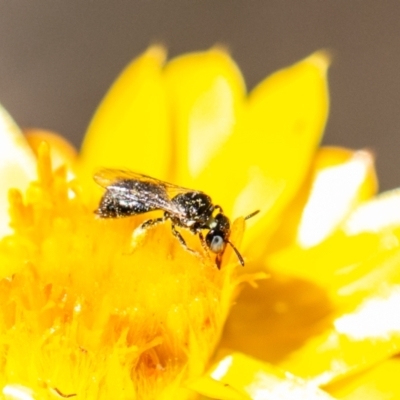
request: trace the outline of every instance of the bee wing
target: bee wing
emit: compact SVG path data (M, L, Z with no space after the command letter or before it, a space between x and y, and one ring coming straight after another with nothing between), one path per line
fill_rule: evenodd
M117 196L123 194L125 198L130 197L134 200L147 205L153 209L160 209L168 212L178 217L183 216L182 213L171 200L178 194L192 192L197 192L197 191L179 186L142 174L127 170L111 169L102 169L94 175L95 182ZM127 181L131 184L126 184Z
M104 168L99 170L94 174L93 178L95 182L104 188L107 189L116 185L122 180L146 181L150 181L155 183L162 182L155 179L142 174L136 173L132 171L119 169L112 169Z
M129 170L119 169L114 169L104 168L99 170L94 174L94 178L95 182L104 188L108 189L116 185L123 180L128 180L140 182L144 182L149 183L155 186L159 186L164 187L166 192L171 194L172 198L173 197L178 194L182 193L195 192L199 192L192 189L186 188L167 182L149 176L144 174L134 172Z

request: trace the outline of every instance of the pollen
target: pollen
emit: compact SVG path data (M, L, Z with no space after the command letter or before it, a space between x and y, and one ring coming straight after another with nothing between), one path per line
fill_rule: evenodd
M192 254L183 248L172 234L169 222L137 234L135 230L147 217L143 216L117 219L100 219L94 212L96 206L87 202L84 188L76 181L68 181L65 168L52 169L48 146L43 142L38 153L38 180L32 183L25 194L12 189L9 198L12 234L3 238L0 243L0 393L6 399L48 399L67 398L88 399L188 399L194 396L185 384L202 374L207 366L220 336L229 308L238 288L238 261L229 248L225 253L221 270L216 269L215 260L201 248L197 237L187 232L182 232L196 253ZM243 231L243 220L237 220L232 227L231 240L238 245Z

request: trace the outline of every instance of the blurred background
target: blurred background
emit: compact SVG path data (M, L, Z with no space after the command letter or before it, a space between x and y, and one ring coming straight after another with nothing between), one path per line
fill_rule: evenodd
M128 62L154 42L161 42L169 48L170 56L189 51L208 49L216 43L226 44L242 70L249 90L268 74L300 59L321 48L330 49L334 55L334 62L330 72L331 110L324 143L342 145L354 148L369 148L375 153L382 190L400 186L400 1L393 0L181 0L0 0L0 101L22 127L39 127L58 131L78 146L97 105L115 78Z

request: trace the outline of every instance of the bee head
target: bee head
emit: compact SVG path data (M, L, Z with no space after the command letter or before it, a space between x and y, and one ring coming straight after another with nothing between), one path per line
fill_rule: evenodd
M210 229L206 236L205 240L207 245L213 253L217 253L217 265L219 269L223 251L228 243L231 246L235 253L241 265L244 266L244 262L243 258L239 252L233 244L229 241L230 229L230 222L228 218L222 213L218 213L213 219L210 225Z
M228 218L222 213L218 213L213 219L210 225L210 229L205 238L207 246L209 247L212 252L217 253L221 253L224 249L228 239L230 232L230 222Z

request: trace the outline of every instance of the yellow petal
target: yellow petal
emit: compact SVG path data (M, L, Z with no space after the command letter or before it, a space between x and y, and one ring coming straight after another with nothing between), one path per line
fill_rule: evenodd
M71 178L75 176L75 171L77 159L77 153L75 149L66 139L55 133L50 131L39 129L25 129L24 132L26 139L37 157L38 156L39 148L42 142L48 143L50 150L50 154L53 168L55 169L65 165Z
M0 180L1 184L0 189L0 237L10 232L9 224L8 205L8 193L10 188L16 188L25 190L29 182L35 178L36 174L36 167L33 154L20 130L5 109L0 106Z
M80 159L84 174L89 177L93 175L94 170L99 167L116 167L129 169L165 179L168 174L171 150L171 146L165 89L161 77L161 71L165 56L165 49L155 46L146 51L143 55L128 65L111 88L100 105L87 131L83 145Z
M277 249L290 245L306 248L314 246L320 243L333 233L354 208L359 203L371 197L376 192L377 184L372 155L366 151L351 151L343 148L325 147L318 151L312 166L310 175L297 196L293 200L285 212L283 221L273 238L273 242L269 247L270 253Z
M221 343L222 348L231 348L262 360L276 364L291 352L298 348L311 336L321 333L321 326L317 323L332 310L332 306L322 289L313 284L303 280L273 274L267 279L258 281L256 287L246 286L239 295L227 321Z
M262 238L256 249L252 247L253 256L264 251L268 234L275 228L276 218L298 190L307 172L324 127L328 111L328 98L326 76L328 61L326 54L318 52L295 65L274 74L258 86L250 96L244 117L239 120L237 128L215 159L210 162L200 178L200 186L213 196L223 207L227 214L235 216L248 214L260 208L261 213L252 219L246 232L247 243L254 243L256 237Z
M324 400L333 399L330 395L300 379L298 379L271 365L261 362L239 353L234 353L226 356L215 365L212 368L209 372L209 378L223 383L225 387L240 393L243 397L221 397L224 399L246 399L265 400L278 398L282 400L297 400L301 399L314 400ZM217 398L223 391L219 388L213 392L210 384L206 393L210 397Z
M245 208L260 208L266 214L248 234L249 242L261 235L262 228L273 223L275 218L284 208L299 189L308 170L314 153L324 129L328 113L328 92L326 78L326 73L329 62L327 54L320 52L312 55L290 68L280 71L264 82L253 92L250 98L249 128L253 135L264 138L259 147L253 142L253 151L248 151L248 165L256 165L261 167L263 175L273 184L268 185L269 193L264 189L265 197L261 199L254 193L250 177L247 188L240 195L235 205L235 212L240 213L245 212ZM276 198L275 202L271 205L271 198ZM248 199L248 203L242 199ZM265 241L260 244L261 248Z
M297 246L293 246L276 253L268 258L268 265L276 271L301 278L323 287L332 300L341 301L339 297L345 297L348 302L350 296L355 294L358 290L358 286L362 284L363 290L371 290L384 279L389 279L395 272L395 261L388 262L388 260L396 260L400 238L400 191L396 190L379 196L358 206L345 221L339 231L320 244L310 249L303 249ZM377 269L377 265L386 265L387 269Z
M188 385L190 388L200 394L209 398L221 400L251 400L251 398L247 395L238 391L234 388L227 384L214 379L206 375Z
M332 311L339 310L348 313L349 306L355 310L368 298L380 298L386 289L397 287L400 282L400 251L399 247L400 227L390 225L395 221L400 221L400 213L396 208L400 203L400 194L396 192L368 202L358 207L349 219L353 224L345 223L354 229L364 227L364 231L352 237L342 232L310 250L299 249L295 252L282 252L280 263L274 265L275 272L269 280L259 282L257 289L247 287L241 294L228 320L222 345L240 350L268 361L276 362L303 345L311 337L320 337L321 343L329 342L331 326L326 318ZM354 348L358 356L362 357L363 351L368 351L372 358L369 362L392 354L397 349L395 342L383 341L382 346L373 348L374 337L364 341L359 352L357 343ZM306 365L313 355L323 350L308 346L301 361ZM389 337L393 332L393 326L381 324L382 328L380 340ZM341 334L340 342L349 353L354 343ZM394 300L377 302L381 304L388 304L389 316L395 312L390 304L396 304L396 296ZM380 318L379 314L385 315L384 310L369 318L373 325ZM331 360L325 360L324 365L316 366L322 374ZM378 227L382 230L378 233L366 232ZM351 364L351 368L356 368L358 360ZM338 344L336 351L341 354L341 348ZM367 329L360 322L360 329ZM393 221L389 217L392 209ZM390 318L395 325L395 318Z
M388 285L382 282L379 292L364 299L350 312L346 312L336 317L331 324L323 333L312 338L303 346L279 365L297 375L312 381L318 385L327 384L339 378L362 371L400 351L400 285ZM397 273L399 279L400 272Z
M398 383L398 378L400 375L400 359L396 357L384 361L363 373L347 379L343 379L325 388L338 399L347 400L371 400L394 399L400 398L400 386Z
M201 173L207 165L217 154L232 134L241 112L244 98L244 83L239 70L226 52L217 48L205 52L188 54L172 60L166 67L165 74L172 106L172 118L174 130L174 154L176 162L174 166L176 181L181 184L190 185Z

